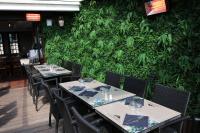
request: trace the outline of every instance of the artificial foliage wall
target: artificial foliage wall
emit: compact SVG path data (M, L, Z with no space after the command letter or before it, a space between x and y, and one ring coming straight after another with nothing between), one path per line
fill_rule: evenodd
M82 4L80 12L75 13L71 16L65 16L65 27L62 29L56 26L50 27L43 26L43 30L46 40L45 54L48 62L59 64L64 60L74 61L83 65L83 69L82 74L88 77L92 77L103 82L106 71L113 71L121 74L134 76L145 79L152 73L156 74L158 83L170 86L181 90L193 92L192 93L189 112L193 114L199 114L199 109L200 95L199 91L200 87L200 36L199 27L200 23L199 10L199 2L194 0L193 2L188 3L178 0L171 4L170 12L164 14L148 17L145 14L144 4L139 0L106 0L102 1L86 0Z

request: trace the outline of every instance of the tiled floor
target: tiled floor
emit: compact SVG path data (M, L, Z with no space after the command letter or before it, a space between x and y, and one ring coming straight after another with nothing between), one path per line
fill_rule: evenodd
M6 85L8 89L13 89L25 87L27 86L27 80L25 79L21 79L19 80L15 80L3 82L4 81L0 81L0 89L1 87Z
M28 92L26 87L21 87L23 88L9 89L0 89L0 133L41 133L51 133L55 132L54 125L51 129L48 125L49 104L48 103L44 104L43 101L43 97L40 97L39 102L39 111L37 112L34 105L32 101L32 98Z

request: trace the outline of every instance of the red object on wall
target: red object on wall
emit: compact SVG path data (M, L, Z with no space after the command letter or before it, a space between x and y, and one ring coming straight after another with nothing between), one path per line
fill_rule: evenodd
M145 2L145 7L147 15L147 16L156 14L166 12L167 10L166 1L164 0L147 0L147 2Z
M39 22L41 19L41 15L40 14L32 13L26 13L26 20L29 21Z

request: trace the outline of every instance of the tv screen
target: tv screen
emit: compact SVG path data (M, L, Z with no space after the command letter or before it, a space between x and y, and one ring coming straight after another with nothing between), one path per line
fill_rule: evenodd
M145 7L147 16L157 14L162 13L167 11L166 1L164 0L145 0Z

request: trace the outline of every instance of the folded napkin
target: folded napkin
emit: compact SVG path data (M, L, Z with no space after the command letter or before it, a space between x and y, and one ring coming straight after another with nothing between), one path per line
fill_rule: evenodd
M142 106L144 106L144 100L145 99L136 97L130 96L132 97L127 97L125 100L125 105L129 105L132 101L137 103L141 105Z
M78 81L80 82L92 82L94 80L91 78L83 78Z
M149 117L147 116L136 115L132 115L126 114L125 119L124 117L123 125L129 126L133 126L139 128L143 128L148 127L148 125Z
M38 66L38 68L47 68L44 66Z
M110 90L111 88L111 86L107 85L103 86L100 86L96 88L93 88L97 91L102 91L102 89L105 90Z
M81 91L86 87L82 86L73 86L68 90L71 90L75 92L80 91Z
M58 68L58 69L55 70L57 71L62 71L66 70L62 68Z
M50 69L41 69L41 71L50 71Z
M55 68L53 69L58 68L58 66L54 66L51 68Z
M91 97L95 96L98 92L90 91L89 91L86 90L84 91L78 95L82 96Z

